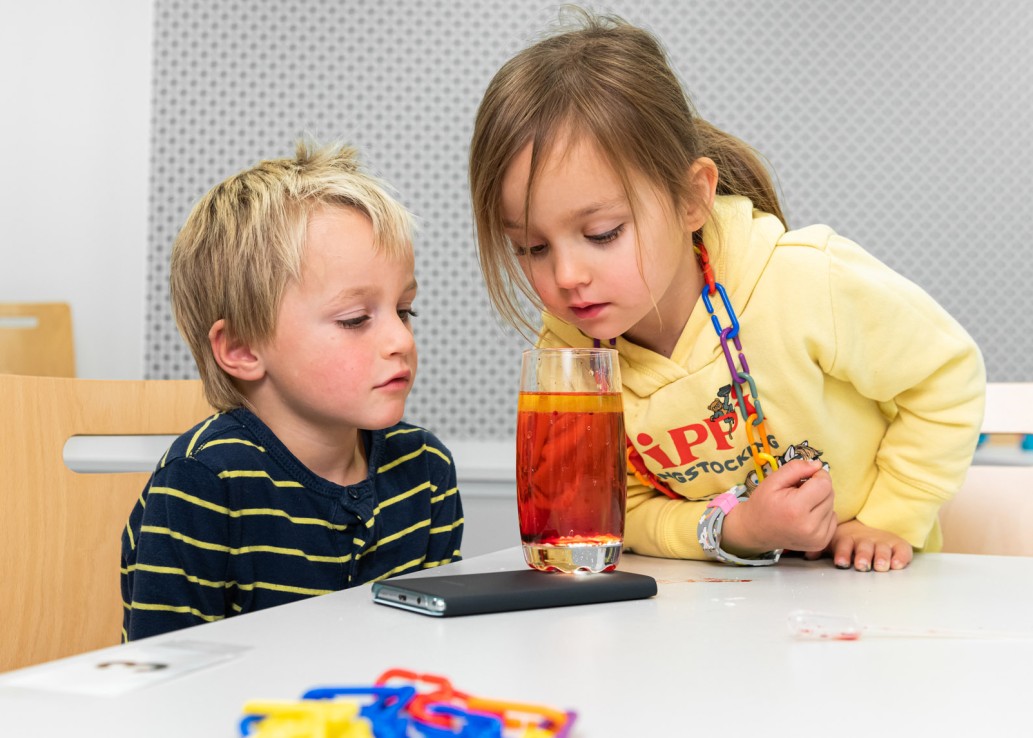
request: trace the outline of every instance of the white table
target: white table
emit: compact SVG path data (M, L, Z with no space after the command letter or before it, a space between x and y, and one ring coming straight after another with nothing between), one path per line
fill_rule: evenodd
M0 734L15 736L103 735L138 738L234 736L243 703L253 699L294 699L311 686L371 684L382 671L394 667L447 676L458 689L482 696L577 710L574 736L778 736L1029 735L1033 689L1029 675L1033 659L1033 558L922 554L904 571L882 574L835 570L828 561L785 560L773 567L750 569L625 555L619 568L652 575L659 581L659 595L648 600L444 619L437 619L372 604L369 585L144 641L155 645L179 639L245 647L240 655L224 663L116 697L83 697L0 685ZM787 613L798 608L855 614L868 624L1018 631L1031 637L1004 639L863 638L858 641L799 641L788 636ZM450 573L522 568L520 552L514 548L451 565ZM65 662L0 675L4 681ZM117 659L123 646L94 653Z

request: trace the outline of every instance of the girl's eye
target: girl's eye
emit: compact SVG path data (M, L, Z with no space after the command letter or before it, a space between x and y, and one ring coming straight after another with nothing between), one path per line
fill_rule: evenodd
M543 244L527 247L515 247L515 253L517 257L524 257L529 255L532 257L538 257L544 255L547 249L547 245Z
M418 314L411 308L406 308L404 309L399 309L398 312L399 317L402 321L404 323L408 324L412 318L418 317Z
M595 243L603 244L611 242L620 236L624 229L624 223L615 228L602 234L590 235L586 235L587 239Z
M355 329L359 328L370 320L370 316L366 315L361 316L344 320L335 321L343 328L348 329Z

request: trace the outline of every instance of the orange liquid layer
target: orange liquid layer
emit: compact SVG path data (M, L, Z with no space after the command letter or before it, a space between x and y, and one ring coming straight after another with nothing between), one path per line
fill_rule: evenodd
M553 545L579 540L612 541L623 537L626 490L625 434L620 394L521 393L518 402L517 437L517 490L521 538L525 543Z

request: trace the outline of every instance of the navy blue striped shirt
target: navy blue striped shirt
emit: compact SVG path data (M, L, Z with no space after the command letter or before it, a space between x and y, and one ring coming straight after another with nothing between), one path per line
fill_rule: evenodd
M346 488L315 475L300 462L258 417L244 408L212 416L177 439L160 462L132 512L122 538L121 586L124 605L123 640L132 640L277 605L459 560L463 518L453 461L447 448L429 431L404 423L381 431L362 432L369 463L368 478Z

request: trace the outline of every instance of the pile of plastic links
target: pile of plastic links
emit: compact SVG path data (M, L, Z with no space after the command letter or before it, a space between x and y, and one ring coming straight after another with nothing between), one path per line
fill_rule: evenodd
M313 688L304 693L298 701L253 701L245 705L239 727L241 736L256 738L450 738L568 738L577 713L541 706L479 697L456 690L445 677L392 669L380 675L373 685Z

